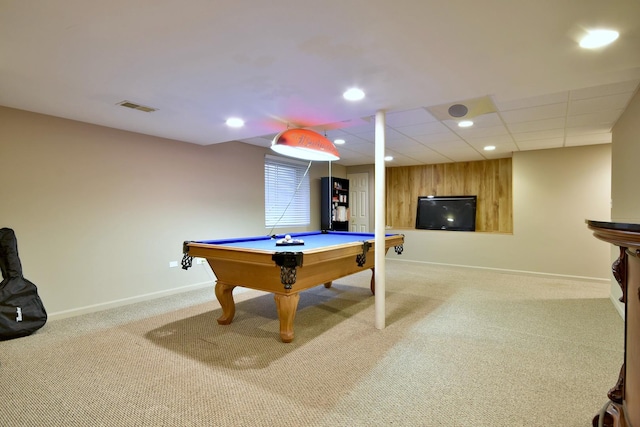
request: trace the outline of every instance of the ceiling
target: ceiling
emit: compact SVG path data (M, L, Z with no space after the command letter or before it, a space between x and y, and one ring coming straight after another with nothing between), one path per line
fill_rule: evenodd
M510 157L513 152L611 142L611 129L640 85L640 0L541 0L526 2L507 0L397 0L269 0L152 0L89 2L85 0L0 0L0 105L202 145L236 141L268 147L274 134L291 127L305 127L347 142L339 147L342 166L374 163L375 115L384 111L386 152L394 157L388 167ZM619 30L620 38L606 49L582 50L576 43L586 30L602 27ZM454 118L439 114L453 104L471 105L482 100L491 107L473 118L473 128L458 128ZM341 94L354 85L363 89L367 96L359 102L346 102ZM118 105L124 100L157 109L150 113ZM228 128L224 122L233 115L246 121L243 128ZM482 150L488 144L497 147L492 152Z

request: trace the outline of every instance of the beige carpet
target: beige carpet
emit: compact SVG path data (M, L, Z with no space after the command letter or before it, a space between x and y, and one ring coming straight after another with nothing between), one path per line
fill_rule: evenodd
M250 291L236 295L237 313L232 325L220 326L215 320L221 312L211 288L79 317L52 321L33 336L0 343L0 426L510 426L590 426L591 419L606 401L606 392L615 384L623 357L623 323L608 297L608 285L579 281L535 277L389 260L387 264L387 328L374 329L374 299L368 290L370 271L336 281L330 290L321 286L302 293L294 326L296 339L290 344L281 343L273 295Z

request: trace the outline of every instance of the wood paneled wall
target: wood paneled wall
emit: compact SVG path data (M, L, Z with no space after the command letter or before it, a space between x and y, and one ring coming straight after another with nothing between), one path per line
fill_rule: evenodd
M494 160L402 167L386 168L386 223L394 228L415 228L417 204L418 197L431 195L442 196L477 195L476 231L509 233L513 233L512 209L512 158Z

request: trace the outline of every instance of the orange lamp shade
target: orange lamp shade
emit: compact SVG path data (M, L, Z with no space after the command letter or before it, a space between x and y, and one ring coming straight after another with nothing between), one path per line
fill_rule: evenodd
M332 161L339 160L339 154L333 143L325 137L313 131L304 129L288 129L276 135L273 140L271 147L274 151L287 156L305 160L326 161Z

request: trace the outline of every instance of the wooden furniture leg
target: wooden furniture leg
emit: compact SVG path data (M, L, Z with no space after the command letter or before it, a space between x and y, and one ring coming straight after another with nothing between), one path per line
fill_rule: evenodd
M373 295L374 294L375 296L375 268L371 268L372 274L370 284L370 289Z
M278 315L280 322L280 335L283 342L288 343L292 341L294 337L293 324L299 300L299 293L295 293L291 294L274 294Z
M604 412L602 426L605 427L616 427L625 426L626 422L624 419L624 415L623 411L619 405L611 402L606 411ZM593 418L592 423L592 427L599 427L600 423L600 413Z
M222 325L226 325L230 324L234 317L235 313L235 304L232 292L235 286L226 284L218 281L215 287L215 294L221 306L223 313L217 320L218 324Z

